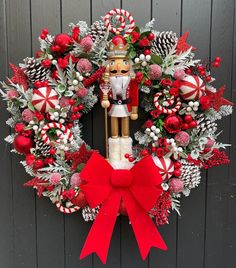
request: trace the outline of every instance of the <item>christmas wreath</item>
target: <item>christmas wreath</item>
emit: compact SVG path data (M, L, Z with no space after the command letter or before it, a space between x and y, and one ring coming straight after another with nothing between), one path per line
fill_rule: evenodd
M171 208L179 213L181 195L188 196L191 190L200 184L200 169L229 163L229 159L223 150L227 144L217 143L217 120L232 113L232 103L222 97L226 86L216 89L213 85L214 79L211 75L210 69L220 67L221 57L216 57L213 63L194 59L194 47L187 43L188 32L179 37L172 31L158 32L153 29L153 20L141 28L137 27L131 14L123 9L113 9L101 20L94 22L90 27L83 21L70 25L70 32L53 36L44 28L39 36L40 48L35 57L28 57L18 66L10 64L14 75L2 83L1 95L7 103L7 109L11 116L6 123L15 130L5 140L13 145L13 152L24 155L24 159L21 163L32 178L23 185L35 188L39 197L48 197L62 213L72 213L82 209L82 214L85 221L95 220L81 254L81 258L93 252L97 253L105 264L112 232L118 214L128 215L135 234L142 257L146 258L152 246L166 250L166 246L153 222L153 218L157 226L168 223L168 218ZM105 114L106 160L83 140L81 118L83 114L91 111L100 98ZM144 111L147 119L140 130L135 133L133 142L129 132L129 117L133 120L138 119L138 106ZM107 116L111 117L111 130L109 139Z

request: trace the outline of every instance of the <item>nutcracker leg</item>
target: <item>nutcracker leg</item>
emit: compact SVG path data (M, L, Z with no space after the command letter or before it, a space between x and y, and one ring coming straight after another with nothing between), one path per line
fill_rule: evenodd
M119 131L118 118L116 117L111 117L111 137L114 138L118 138L119 136Z
M124 117L122 118L121 119L121 130L122 138L128 138L129 136L129 117Z

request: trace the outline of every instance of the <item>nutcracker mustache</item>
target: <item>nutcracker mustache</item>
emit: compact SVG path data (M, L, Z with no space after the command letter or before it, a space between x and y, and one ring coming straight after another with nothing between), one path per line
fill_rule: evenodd
M117 70L116 70L109 71L113 74L118 73L118 71ZM128 70L121 70L121 73L124 74L128 72Z

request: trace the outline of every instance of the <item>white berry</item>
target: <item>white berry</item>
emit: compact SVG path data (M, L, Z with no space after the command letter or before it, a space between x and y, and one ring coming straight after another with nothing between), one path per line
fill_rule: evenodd
M79 81L78 83L78 80L74 79L72 83L73 83L74 86L78 85Z
M199 102L195 101L194 103L195 104L193 105L198 107L199 106Z
M53 58L53 57L50 53L48 56L48 59L52 60Z
M194 102L192 101L191 101L187 104L191 107L195 106L194 105Z
M160 132L160 129L158 128L156 128L154 132L157 134L161 133Z
M50 117L51 120L54 120L55 118L52 114Z
M146 128L145 133L148 134L151 132L150 128Z
M141 65L144 67L148 64L147 63L146 61L143 61Z
M59 114L58 112L54 112L53 114L56 118L57 116L58 118Z
M143 61L145 59L145 55L144 54L140 54L139 59Z
M198 111L198 107L196 106L194 106L193 109L193 111Z
M157 127L153 125L152 127L151 125L151 129L153 132L156 128Z
M63 124L65 121L62 117L59 121L59 122Z
M139 58L135 58L134 61L136 64L139 63L140 59Z
M52 62L53 65L56 65L57 63L56 59L55 61L54 59Z
M150 61L151 60L151 56L150 55L146 55L146 61Z
M191 113L192 109L191 107L187 107L186 109L189 113L190 111Z
M38 126L36 125L34 125L33 128L33 130L38 130Z
M151 136L153 138L155 135L152 131L150 134L150 138Z
M83 76L80 76L78 77L79 81L83 81Z
M155 135L153 138L154 141L157 141L158 139L157 135L156 137Z

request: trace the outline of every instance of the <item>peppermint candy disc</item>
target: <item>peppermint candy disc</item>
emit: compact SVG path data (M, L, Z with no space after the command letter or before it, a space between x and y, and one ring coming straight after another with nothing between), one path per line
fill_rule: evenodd
M174 169L174 165L170 158L167 158L163 157L159 158L155 156L153 158L154 164L159 168L159 172L163 180L163 181L167 180L173 175Z
M204 91L205 91L205 85L203 81L200 77L192 75L188 75L182 80L182 84L180 88L180 94L184 100L197 100L202 96Z
M57 106L59 102L58 95L56 92L56 91L49 87L40 87L42 88L34 89L32 99L32 104L35 108L37 110L44 113L48 112L51 109L55 108L56 104Z

